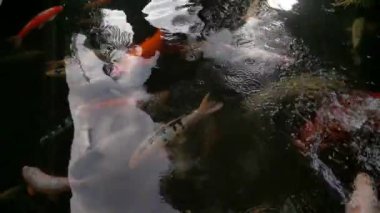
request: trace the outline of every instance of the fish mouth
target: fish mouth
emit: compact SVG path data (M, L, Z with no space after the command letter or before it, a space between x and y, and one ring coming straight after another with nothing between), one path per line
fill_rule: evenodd
M117 64L114 64L113 69L110 75L110 77L114 79L115 80L117 80L121 78L123 74L127 73L127 71L122 68L122 67Z
M103 72L108 76L114 80L116 81L116 80L120 79L124 71L123 71L121 67L115 64L114 64L108 63L110 64L104 64L103 67Z

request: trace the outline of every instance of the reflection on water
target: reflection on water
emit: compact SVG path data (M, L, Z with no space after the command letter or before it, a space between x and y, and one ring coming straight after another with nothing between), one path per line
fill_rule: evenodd
M3 42L0 59L5 79L17 79L22 70L34 71L20 76L39 75L39 82L49 82L40 89L48 92L43 97L27 101L39 106L43 99L52 103L40 107L42 130L35 136L42 136L35 147L38 157L47 155L46 159L19 162L19 166L32 165L40 168L44 172L23 174L27 184L1 184L0 209L6 212L53 212L55 207L60 212L280 212L350 212L349 206L356 202L363 209L369 209L376 205L366 202L363 196L377 203L375 190L367 190L380 178L379 155L380 98L377 76L373 71L378 69L376 50L379 46L378 4L344 8L329 1L221 0L160 0L142 1L95 0L91 1L65 1L59 13L43 13L32 18L34 25L25 25L26 32ZM63 194L57 189L62 180L69 182L71 193ZM0 15L10 3L0 1ZM14 85L5 84L6 98ZM8 106L21 105L17 102L6 101ZM55 169L59 162L63 169L58 173ZM68 100L64 104L49 99ZM9 106L9 116L17 113ZM47 5L35 11L45 11ZM49 39L43 44L42 35ZM44 25L43 31L34 30ZM5 114L5 124L10 119ZM345 28L352 26L347 34ZM26 116L20 116L21 123ZM23 43L15 42L23 38Z

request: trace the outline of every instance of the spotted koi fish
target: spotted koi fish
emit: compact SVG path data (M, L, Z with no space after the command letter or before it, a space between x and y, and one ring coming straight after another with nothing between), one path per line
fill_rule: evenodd
M129 168L133 169L137 167L140 163L152 153L159 148L162 147L176 139L184 133L192 126L209 115L219 110L223 107L223 103L209 100L209 93L203 99L198 109L187 115L182 116L162 126L151 135L147 137L147 139L141 143L132 155L129 161Z

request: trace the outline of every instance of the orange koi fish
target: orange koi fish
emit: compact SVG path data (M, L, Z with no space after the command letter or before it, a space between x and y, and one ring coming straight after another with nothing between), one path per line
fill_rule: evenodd
M155 52L161 49L163 45L162 34L163 33L159 30L157 30L155 34L151 37L147 39L139 45L137 47L133 48L129 51L129 54L137 56L140 56L144 58L149 58L155 55Z
M62 6L55 6L41 12L33 18L22 28L18 34L11 39L14 43L17 48L21 45L23 39L33 30L37 28L42 28L46 22L54 20L54 18L65 8Z
M201 103L197 109L191 113L180 117L162 126L158 129L152 134L147 137L136 149L133 153L128 163L129 169L134 169L144 160L154 152L160 148L172 142L185 132L192 126L196 124L200 121L221 109L223 107L223 103L210 100L208 93L202 100Z
M155 34L152 37L148 38L139 45L137 45L133 47L128 50L127 55L134 56L142 57L146 59L148 59L154 56L155 56L156 51L161 51L162 48L164 44L162 37L162 34L160 30L157 30ZM127 71L120 67L120 63L113 63L115 64L110 64L103 68L104 73L109 76L114 80L119 78L122 72L126 72ZM123 55L122 57L116 60L117 61L122 61Z

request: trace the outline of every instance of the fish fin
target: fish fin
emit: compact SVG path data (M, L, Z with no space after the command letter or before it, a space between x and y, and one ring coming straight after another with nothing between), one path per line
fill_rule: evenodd
M20 36L16 35L17 36L13 36L7 40L9 41L7 42L10 42L16 50L18 48L21 46L22 42L22 38Z
M200 106L198 108L198 112L203 114L206 115L211 114L219 110L223 107L223 103L214 101L211 101L209 98L209 92L202 100Z
M162 147L165 145L161 142L163 141L155 141L153 136L147 138L147 140L143 141L133 153L128 162L128 167L131 169L136 169L144 160L150 156L161 147Z
M51 17L48 21L53 21L56 17L58 15L55 15Z
M27 189L27 192L29 196L35 196L37 194L34 189L30 186L28 185L26 189Z

